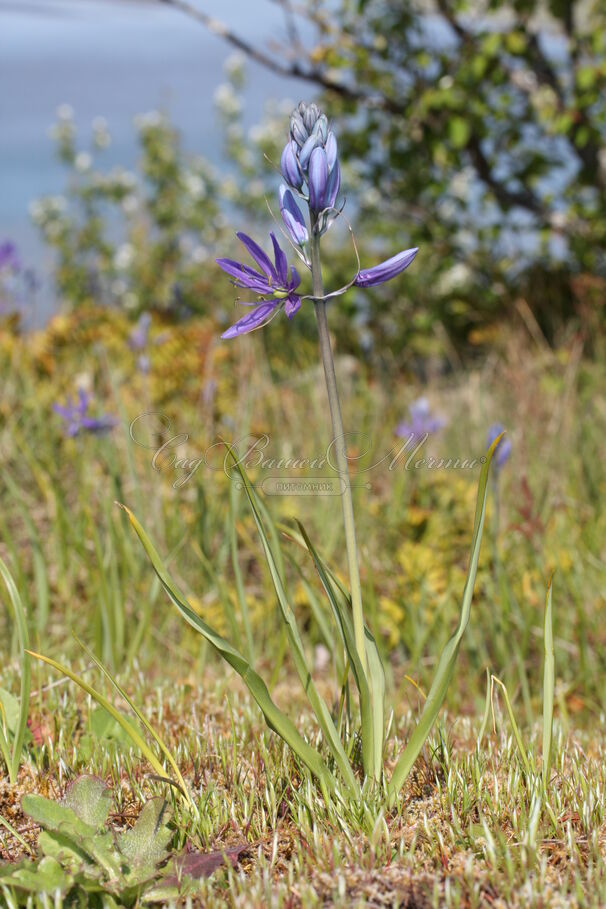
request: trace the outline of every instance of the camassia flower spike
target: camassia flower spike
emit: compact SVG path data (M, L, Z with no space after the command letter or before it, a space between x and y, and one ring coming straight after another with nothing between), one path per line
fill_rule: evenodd
M235 286L251 290L267 299L254 303L240 302L245 305L254 307L249 313L238 321L222 334L223 338L228 339L247 333L266 324L283 308L288 317L292 318L301 305L300 296L295 292L300 283L300 276L293 266L289 267L287 259L274 234L270 232L274 253L273 262L260 246L246 234L238 231L237 236L257 265L258 270L229 258L220 258L215 261L232 278Z
M274 234L270 234L274 252L273 262L258 244L242 232L237 234L257 268L226 258L217 258L217 263L232 279L235 286L253 291L260 299L254 302L240 302L254 308L221 335L225 339L236 337L266 325L282 308L290 319L300 307L302 300L313 300L314 304L325 303L355 286L363 288L378 286L397 276L411 264L418 252L417 248L408 249L368 269L361 269L355 243L358 271L345 286L328 293L324 292L317 263L319 259L319 240L342 210L336 208L341 182L337 140L326 116L316 105L301 102L291 115L288 140L281 156L281 172L284 180L279 189L279 202L285 235L311 272L314 285L312 294L298 294L300 278L295 268L290 265ZM315 268L313 262L315 249L317 254Z
M290 120L290 134L281 156L281 172L287 184L306 198L311 212L316 215L335 206L340 187L340 166L338 160L337 140L329 125L328 119L315 104L306 105L302 101L292 114Z

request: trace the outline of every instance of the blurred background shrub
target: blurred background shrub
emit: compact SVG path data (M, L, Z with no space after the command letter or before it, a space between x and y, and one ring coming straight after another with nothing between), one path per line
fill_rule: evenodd
M183 151L179 135L166 115L151 112L136 119L140 156L136 170L103 166L103 151L111 141L106 123L97 117L89 142L83 139L69 107L62 106L54 132L57 151L68 172L65 196L40 199L31 209L44 238L56 253L55 282L60 303L70 308L97 303L120 308L134 318L150 309L174 320L201 313L229 320L233 295L213 264L216 253L228 250L236 223L262 235L271 225L267 202L275 199L287 104L269 101L254 127L245 126L246 54L279 74L302 78L301 95L316 93L336 123L344 165L345 215L352 223L363 263L411 244L422 249L404 285L382 288L379 293L352 293L332 309L341 352L354 354L382 371L449 369L490 348L503 321L519 321L552 344L564 343L579 330L590 347L603 327L606 280L606 14L600 2L473 2L438 0L433 4L379 0L306 1L295 9L281 2L289 40L264 47L225 27L222 36L240 49L225 65L226 81L216 92L217 126L223 132L224 164L219 167ZM344 223L334 234L326 266L330 285L344 283L356 268L356 257ZM304 347L314 336L313 318L303 311L291 326L274 326L265 343L280 351L285 331L294 331ZM200 4L184 11L217 31Z

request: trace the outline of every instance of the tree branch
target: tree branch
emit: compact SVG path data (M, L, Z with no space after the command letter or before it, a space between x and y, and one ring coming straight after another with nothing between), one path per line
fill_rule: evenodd
M318 68L303 68L298 61L287 63L277 57L271 56L239 36L223 23L215 19L186 0L157 0L158 3L171 7L179 11L202 24L214 34L245 54L252 60L280 76L291 78L297 78L320 86L325 89L336 93L348 100L358 101L362 100L366 101L370 100L370 96L331 79Z
M347 86L330 78L318 67L303 67L297 60L288 63L276 56L270 55L239 36L223 23L215 19L186 0L157 0L157 2L176 9L205 26L212 32L262 66L283 77L298 78L316 85L345 99L379 107L386 112L401 116L407 115L406 106L385 94L375 95ZM490 189L499 203L505 208L521 207L540 217L545 218L545 211L541 202L531 190L525 188L517 191L509 189L506 185L495 178L491 165L483 151L478 137L472 136L466 146L479 177ZM446 17L453 22L452 26L464 40L471 40L471 35L463 29L454 17L445 0L438 0L438 6Z
M466 146L479 177L490 189L499 203L504 208L521 207L544 219L546 214L544 207L540 200L530 189L526 188L519 190L511 190L506 185L495 178L491 165L482 148L480 138L472 135L468 141Z

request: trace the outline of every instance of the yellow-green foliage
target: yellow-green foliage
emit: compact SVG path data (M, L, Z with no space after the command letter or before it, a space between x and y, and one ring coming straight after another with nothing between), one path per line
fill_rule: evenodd
M268 437L269 466L248 468L255 482L294 472L272 466L279 457L322 456L330 440L321 372L316 366L292 373L286 353L268 354L259 335L235 345L219 341L215 323L201 318L179 323L154 314L147 347L150 372L141 372L128 342L133 323L116 311L82 307L72 314L55 316L46 329L24 336L8 323L0 334L0 372L3 384L0 432L5 471L12 484L2 489L1 545L33 614L44 613L40 592L46 584L50 608L39 632L64 645L71 624L113 664L152 651L159 636L193 649L199 647L163 605L111 502L116 498L131 504L154 529L159 547L168 554L195 611L221 632L241 627L226 529L229 485L218 448L188 479L166 459L154 468L153 451L132 443L128 425L142 412L164 413L173 433L188 435L177 455L200 460L217 440ZM433 407L449 424L426 445L437 458L480 458L488 426L497 417L506 425L513 442L513 456L499 476L500 508L497 540L492 492L473 605L469 647L460 654L475 674L465 693L481 696L484 665L527 686L541 653L540 629L547 576L556 567L558 596L569 604L558 616L557 640L566 641L563 671L568 689L591 698L599 691L594 677L603 665L604 547L606 520L602 503L606 487L601 447L606 419L602 395L603 367L576 359L572 350L538 357L516 349L515 370L507 361L488 376L460 373L429 387ZM455 625L466 570L478 469L406 469L405 457L390 471L387 461L370 470L355 461L356 513L367 614L384 645L422 682L431 676L431 658ZM370 440L373 464L401 445L393 431L419 390L409 376L393 376L388 393L354 361L338 360L346 427ZM251 624L264 649L278 629L275 600L249 513L238 500L237 530L238 552ZM338 573L343 569L338 497L265 496L275 521L300 518ZM92 393L91 412L117 414L120 423L109 435L66 437L52 404L74 394L79 385ZM315 642L322 641L306 591L291 565L287 566L296 611ZM312 566L294 544L284 541L284 550L297 561L313 589L316 582ZM30 520L37 532L39 559L25 542L31 538ZM353 437L351 454L362 455L368 443ZM294 471L307 478L332 471Z

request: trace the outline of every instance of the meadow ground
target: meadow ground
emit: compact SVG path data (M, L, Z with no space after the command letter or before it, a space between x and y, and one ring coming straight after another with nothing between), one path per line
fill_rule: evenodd
M9 566L27 612L31 649L67 663L123 709L108 683L71 637L74 630L107 666L170 747L196 802L195 818L103 710L58 672L33 660L28 735L16 785L0 764L0 856L5 868L35 851L39 830L21 810L21 796L30 791L57 798L78 773L99 774L114 790L110 821L115 830L130 827L148 796L166 795L172 807L173 848L208 852L246 845L233 868L222 867L198 883L194 906L601 906L606 904L604 681L606 666L606 502L604 358L584 356L582 340L573 336L555 352L536 337L504 332L493 354L476 368L430 373L422 389L411 376L394 385L368 378L356 362L338 360L346 426L352 433L356 511L366 614L388 663L388 703L395 713L385 761L391 768L418 715L442 647L456 624L471 539L478 468L428 466L427 458L480 459L490 424L500 420L509 431L513 453L493 486L471 617L443 713L392 811L381 810L372 795L356 807L325 799L275 734L269 732L239 678L179 616L166 599L117 501L134 509L198 614L244 649L248 646L275 699L314 743L319 737L290 660L267 568L243 494L224 473L217 439L268 438L264 463L250 468L254 482L302 475L315 480L325 469L276 464L279 458L322 458L330 437L322 379L315 365L297 370L263 357L262 339L244 340L238 349L217 343L213 326L203 321L151 328L150 369L141 370L127 342L129 326L117 316L91 311L55 319L46 331L24 338L7 330L0 336L0 443L4 480L0 494L0 555ZM341 696L333 628L309 557L282 531L281 541L288 591L319 688L340 718L344 739L356 763L356 699ZM280 531L298 517L325 558L345 580L339 507L335 497L267 495L264 500ZM542 771L543 625L546 584L554 568L555 724L552 767L545 800L535 797ZM419 467L392 458L401 444L393 431L421 393L446 425L427 440ZM2 591L0 687L6 724L23 669L11 604ZM90 390L92 415L117 418L110 431L66 437L64 420L52 409L79 387ZM6 887L0 898L16 906L17 891Z

